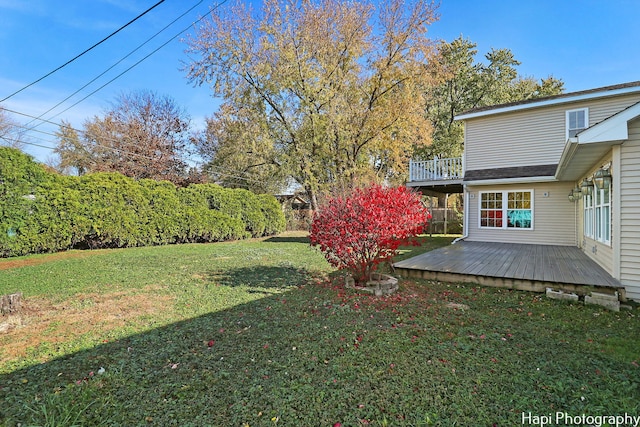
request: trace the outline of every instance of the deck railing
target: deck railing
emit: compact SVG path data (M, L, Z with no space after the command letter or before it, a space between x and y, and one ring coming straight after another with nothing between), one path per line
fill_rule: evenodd
M418 161L411 160L409 164L409 182L424 181L454 180L463 178L463 172L462 157L458 157L454 158L447 158Z

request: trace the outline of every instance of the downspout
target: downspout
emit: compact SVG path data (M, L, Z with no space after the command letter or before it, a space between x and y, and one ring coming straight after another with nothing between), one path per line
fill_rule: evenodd
M613 251L613 257L612 276L617 280L622 281L621 271L622 265L621 248L621 211L622 207L621 186L621 169L622 149L621 145L617 145L612 148L612 159L611 168L612 174L611 203L611 224L612 228L611 235L611 243Z
M454 240L452 244L462 241L468 237L469 211L469 195L466 186L463 181L464 206L463 207L463 236ZM466 169L466 149L464 149L462 155L462 179L464 180L465 173ZM464 131L464 141L467 141L467 127L465 121Z
M464 212L463 219L463 236L455 239L452 243L452 244L456 244L460 241L462 241L468 237L468 228L469 210L468 203L469 199L469 195L465 187L464 189L464 204L463 208Z

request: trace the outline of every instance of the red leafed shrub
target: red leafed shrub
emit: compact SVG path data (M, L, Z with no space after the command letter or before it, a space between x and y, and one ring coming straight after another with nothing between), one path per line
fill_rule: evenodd
M337 197L329 199L314 216L310 233L311 244L319 247L329 262L335 267L349 271L357 283L365 283L380 263L390 260L397 252L398 246L413 242L412 238L421 233L431 216L428 211L421 203L420 194L403 187L390 188L377 185L361 189L354 190L351 195L344 197Z

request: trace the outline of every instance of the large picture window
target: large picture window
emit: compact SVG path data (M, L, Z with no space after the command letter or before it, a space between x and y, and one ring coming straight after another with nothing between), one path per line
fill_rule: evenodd
M481 193L480 220L480 227L497 228L503 228L503 196L501 192L494 192L492 193Z
M533 229L533 191L529 190L523 191L482 192L480 192L480 228L517 229Z

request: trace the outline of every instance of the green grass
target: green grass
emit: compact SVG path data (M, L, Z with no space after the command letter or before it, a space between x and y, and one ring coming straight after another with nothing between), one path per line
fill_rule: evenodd
M536 294L459 284L403 280L399 293L381 299L345 290L336 274L304 238L289 235L270 239L206 245L189 245L107 251L0 271L0 294L21 290L25 293L27 314L23 325L0 336L0 425L21 425L277 426L386 426L522 426L522 412L543 415L560 411L575 415L640 415L640 322L637 310L614 313L598 308L549 300ZM427 248L445 245L453 238L425 238ZM408 247L405 257L425 249ZM16 350L15 343L22 338L27 342Z

